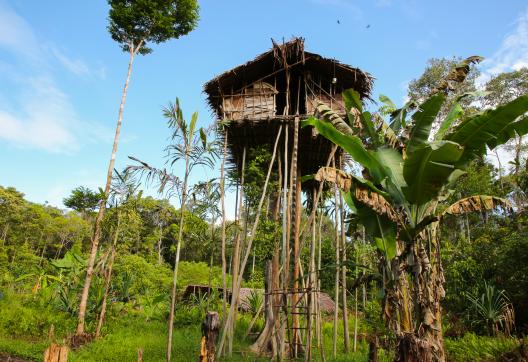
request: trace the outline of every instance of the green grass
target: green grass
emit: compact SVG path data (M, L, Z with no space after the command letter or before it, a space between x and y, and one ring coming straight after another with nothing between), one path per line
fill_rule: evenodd
M73 362L120 361L136 361L138 349L143 349L143 361L165 361L167 330L166 322L157 320L146 321L144 315L132 312L120 317L114 317L109 320L103 337L70 353L69 360ZM461 339L446 339L445 345L449 361L469 361L490 360L518 346L518 340L511 338L493 338L467 334ZM0 355L16 356L29 360L40 361L48 345L47 336L33 337L9 336L9 331L5 329L0 332ZM199 323L182 320L175 324L173 343L173 361L197 360L199 355L201 332ZM323 341L325 354L327 361L367 361L368 346L365 341L358 341L357 352L343 353L343 343L342 322L338 326L337 358L332 360L332 346L333 324L328 319L323 325ZM269 359L259 359L248 354L248 348L252 341L243 338L250 320L250 316L242 314L238 320L233 349L233 357L223 359L229 361L266 361ZM380 361L392 361L391 356L380 349ZM320 350L314 349L314 360L320 360ZM258 321L256 329L262 328L262 321ZM353 319L351 318L350 325L353 331ZM353 334L351 333L351 347L353 342Z
M512 338L479 336L469 333L460 338L456 339L445 339L445 347L448 358L448 360L456 362L471 361L492 360L504 353L515 349L519 344L519 340Z
M47 342L31 340L26 340L18 338L16 339L4 335L0 335L0 355L3 354L20 357L26 359L30 360L41 361L43 357L43 353L47 347Z

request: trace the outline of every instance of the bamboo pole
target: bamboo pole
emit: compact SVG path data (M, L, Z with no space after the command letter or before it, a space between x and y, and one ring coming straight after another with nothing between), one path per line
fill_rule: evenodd
M223 150L223 157L221 166L220 185L221 210L222 214L222 238L221 242L222 272L223 299L222 306L223 309L222 320L224 322L226 318L227 310L227 291L226 258L226 221L225 198L225 163L227 156L228 133L226 129ZM220 351L221 355L224 352Z
M315 304L313 302L317 296L316 293L317 288L316 281L315 265L316 231L316 223L312 223L312 231L310 249L309 281L308 284L309 293L308 306L308 316L307 337L305 357L305 361L311 361L312 357L312 338L313 316L315 313ZM316 195L316 190L314 186L313 191L313 198L315 201Z
M335 269L336 267L335 276L335 305L333 325L333 357L335 360L337 353L337 334L338 324L339 302L339 290L340 270L339 266L340 258L339 241L340 237L339 232L339 224L338 201L337 195L338 191L337 186L338 185L334 184L334 205L335 227ZM332 161L333 166L335 169L335 157Z
M300 233L301 211L301 179L299 174L298 161L299 129L299 120L297 116L295 121L294 130L294 138L292 158L292 184L294 187L294 199L292 198L294 214L293 217L294 225L294 249L293 280L292 309L293 345L293 357L297 358L302 351L299 350L301 340L300 335L300 331L299 310L298 305L300 301L299 285L300 271Z
M229 326L228 343L228 355L232 356L232 348L234 333L236 322L236 318L238 303L238 295L235 295L234 291L238 282L237 277L239 272L240 266L241 245L240 228L239 224L242 216L244 197L245 170L246 154L246 146L244 145L242 156L242 164L240 188L238 203L238 213L236 217L237 232L236 234L232 262L233 263L232 270L232 291L231 304L235 305L233 318L231 320L231 325Z
M350 348L349 332L348 317L347 294L347 288L346 275L347 271L346 266L346 240L344 220L344 207L343 196L339 191L340 224L341 232L341 239L341 280L343 313L344 345L345 353L348 353ZM355 344L354 346L354 352L355 350Z
M248 260L252 244L255 237L260 218L260 213L266 194L267 189L277 150L278 141L279 141L282 129L282 125L281 124L276 138L272 156L268 170L261 197L258 205L257 212L245 254L240 267L240 270L235 287L232 292L233 294L233 298L238 298L240 288L244 270ZM235 315L235 304L231 303L229 312L226 323L222 331L219 347L219 351L223 348L228 330L229 324L230 326Z
M318 343L318 347L320 351L322 361L325 362L326 358L324 348L324 344L322 336L322 318L320 308L320 300L319 296L321 288L320 272L322 265L322 228L323 212L320 211L320 216L318 234L318 253L317 276L317 301L316 305L317 309L316 315L317 321L317 329L318 337L317 335Z
M283 198L282 205L283 209L282 232L282 252L281 263L283 268L282 283L282 288L284 291L287 287L287 276L289 267L287 265L287 255L289 247L288 242L287 228L288 218L288 152L288 137L289 131L288 126L285 127L284 148L284 170L283 185L282 189L283 193ZM280 323L281 327L280 334L280 343L279 350L280 358L284 357L285 345L285 323ZM287 299L285 297L282 302L283 304L287 303Z

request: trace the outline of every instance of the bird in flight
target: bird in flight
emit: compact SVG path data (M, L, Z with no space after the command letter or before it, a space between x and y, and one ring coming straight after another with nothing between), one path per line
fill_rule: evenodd
M338 21L337 19L337 24L341 24L339 19Z
M372 26L369 24L365 27L368 29Z

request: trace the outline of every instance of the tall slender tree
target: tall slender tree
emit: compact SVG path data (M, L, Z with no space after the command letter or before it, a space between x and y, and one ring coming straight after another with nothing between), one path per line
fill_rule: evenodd
M150 42L158 44L174 38L178 38L188 33L194 29L198 20L198 5L197 0L109 0L109 24L108 29L113 39L119 43L123 51L129 54L128 70L119 108L118 116L113 145L109 163L104 191L105 198L100 202L99 210L96 218L85 280L80 300L76 335L81 335L85 333L85 316L96 256L101 234L101 223L105 214L106 198L109 196L123 114L133 63L137 54L145 55L153 51L147 46Z
M189 177L196 166L213 167L217 154L217 148L214 143L208 143L206 131L201 128L197 129L198 112L193 113L190 122L185 121L178 98L175 103L164 109L164 115L168 121L168 125L172 129L171 144L166 148L167 154L167 163L173 167L182 162L184 163L184 174L183 181L166 169L157 169L135 158L129 157L140 164L136 166L129 166L126 170L145 174L148 180L158 180L160 192L168 192L169 196L175 193L179 195L180 203L180 217L174 265L173 281L171 295L171 303L169 317L167 350L166 359L170 362L172 351L172 337L177 284L181 245L183 237L186 210L189 188Z

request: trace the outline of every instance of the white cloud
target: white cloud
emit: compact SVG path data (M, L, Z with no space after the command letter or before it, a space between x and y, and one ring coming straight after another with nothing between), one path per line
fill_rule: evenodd
M92 71L84 62L69 57L52 45L45 46L26 21L0 0L0 54L4 53L8 56L0 64L0 81L4 84L0 90L0 139L16 147L37 149L55 153L71 153L77 151L83 143L102 139L101 125L83 121L77 114L69 98L59 87L51 72L53 62L57 61L75 76L99 76L97 72ZM104 76L104 69L100 74Z
M528 66L528 7L518 18L515 23L515 28L504 39L496 52L482 63L482 73L477 82L481 85L494 75L504 72L516 70Z
M0 138L17 147L26 148L33 148L55 153L65 152L69 153L79 150L81 142L86 142L101 139L102 133L99 128L79 119L68 98L54 83L52 79L44 77L27 79L21 93L17 98L15 106L8 110L0 108Z
M27 22L10 8L2 2L0 0L0 46L9 50L30 58L36 58L37 56L35 50L38 49L38 42L31 28Z
M53 46L50 50L51 52L62 65L68 70L74 74L80 76L85 75L89 75L91 72L88 66L82 61L78 59L72 59L67 56L56 48Z

